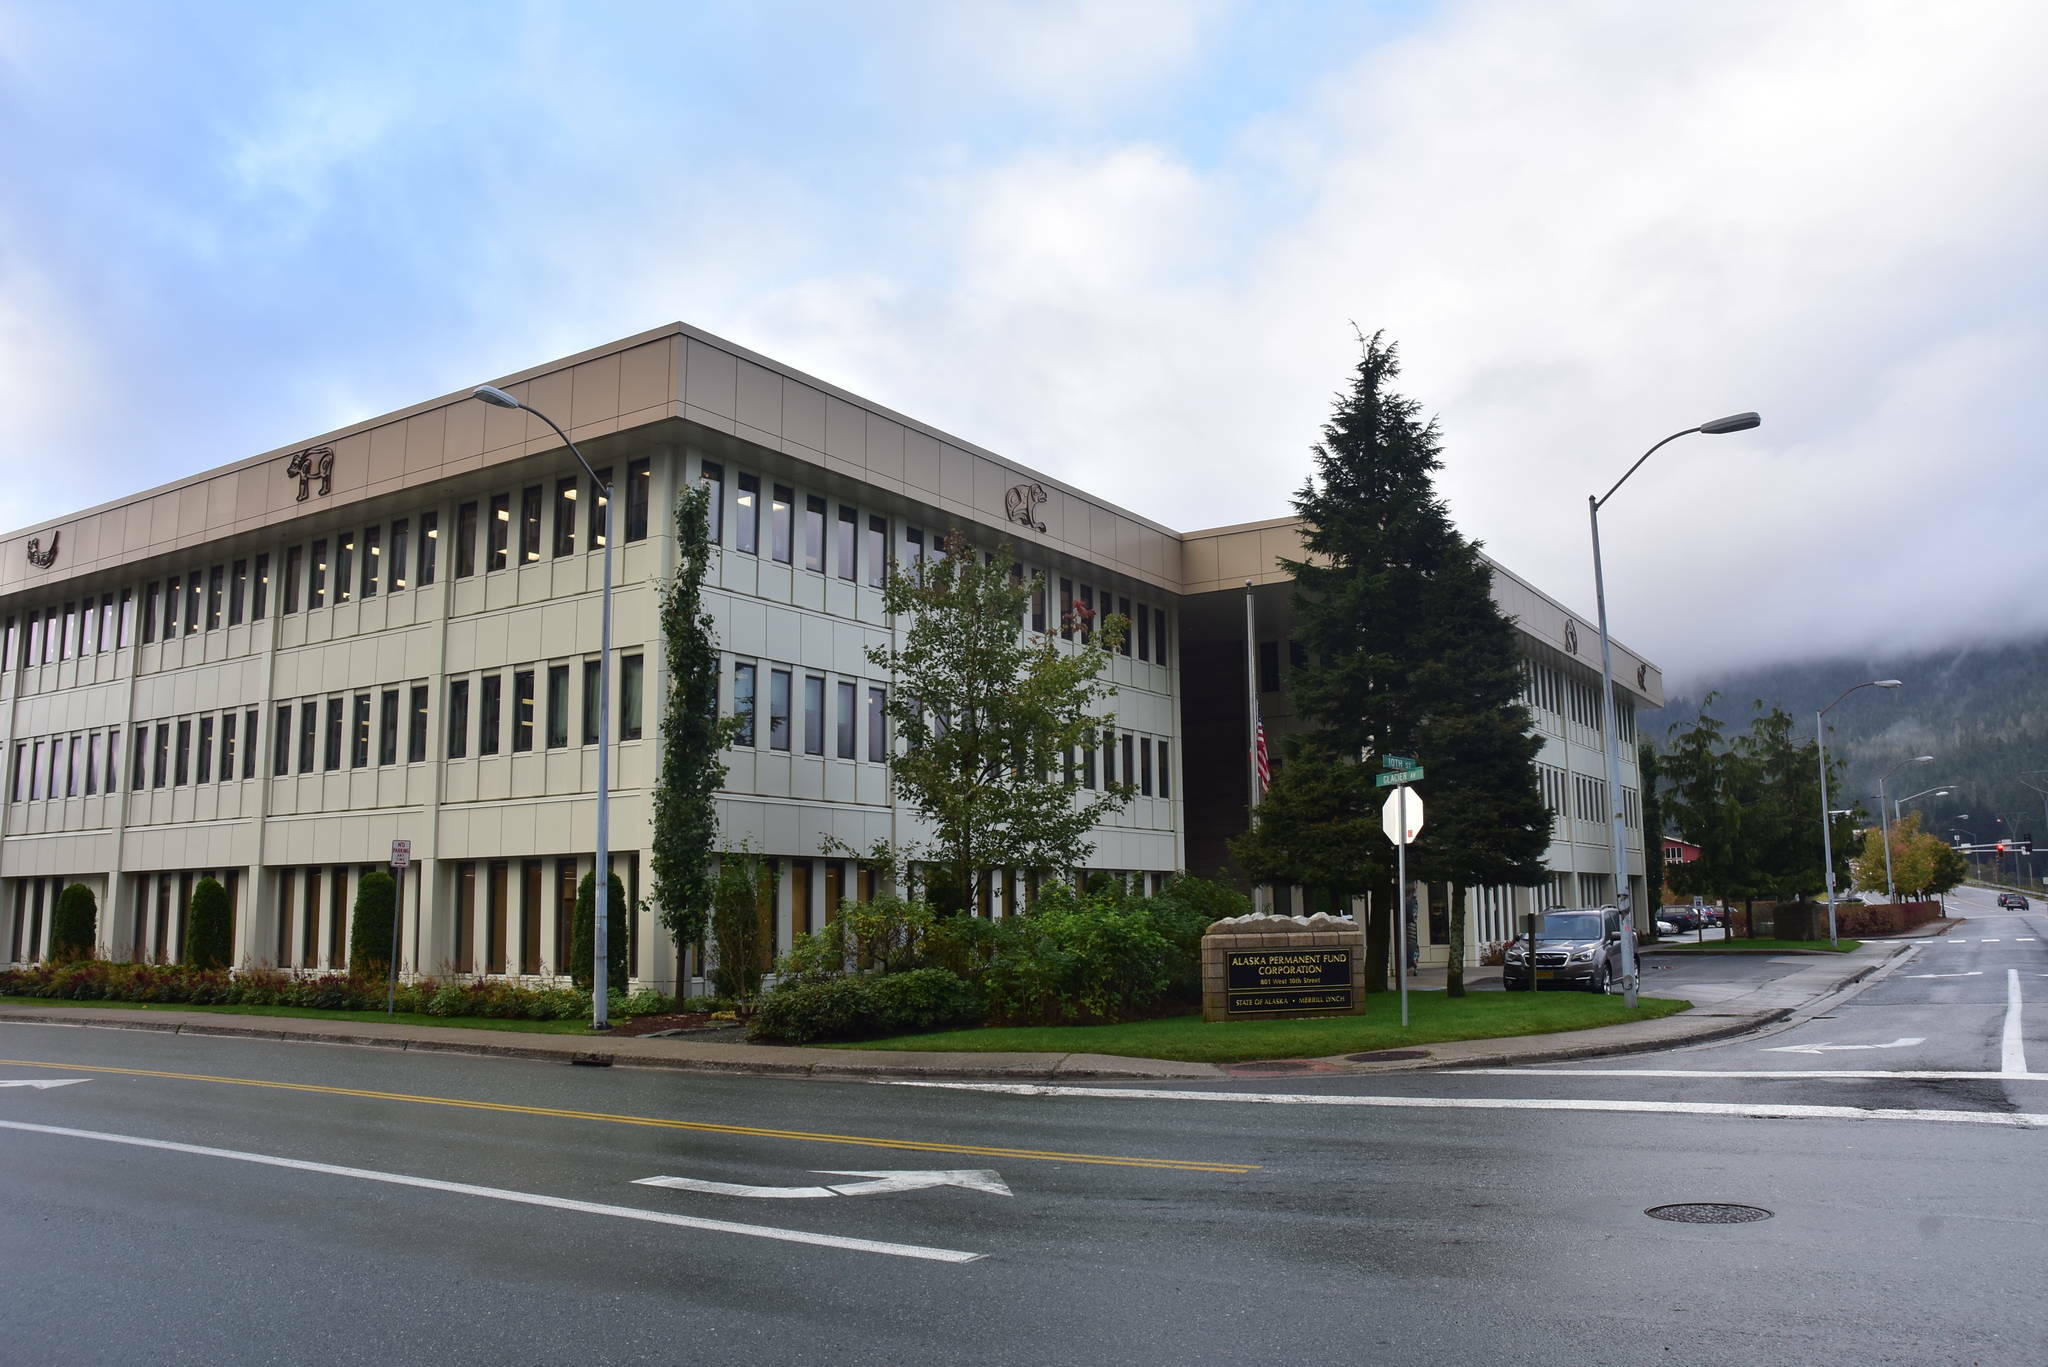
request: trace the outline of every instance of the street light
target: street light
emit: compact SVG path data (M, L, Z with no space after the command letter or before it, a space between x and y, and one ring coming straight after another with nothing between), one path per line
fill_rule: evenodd
M1935 757L1931 754L1912 757L1895 765L1880 778L1880 816L1887 871L1887 901L1896 904L1896 892L1894 884L1892 860L1889 842L1889 824L1885 807L1885 786L1891 776L1908 764L1931 763Z
M1625 1005L1632 1010L1637 1004L1637 967L1634 941L1635 927L1628 880L1625 844L1625 822L1611 656L1600 545L1598 515L1601 508L1654 452L1675 439L1693 433L1716 435L1756 428L1761 418L1754 412L1741 412L1671 434L1648 449L1603 496L1588 496L1602 661L1603 741L1606 748L1610 812L1610 832L1616 904L1629 924L1621 942Z
M473 390L472 397L490 405L527 412L542 420L559 436L599 491L605 505L599 692L596 840L594 883L595 904L592 1027L600 1030L608 1028L609 832L609 773L612 630L612 547L615 540L615 499L612 485L597 474L575 444L552 418L497 387L482 384Z
M1929 795L1942 796L1951 795L1954 785L1942 785L1892 801L1893 812L1892 818L1895 823L1901 820L1901 809L1904 803Z
M1816 729L1823 814L1823 839L1829 926L1831 947L1838 948L1835 873L1832 862L1831 833L1832 813L1829 809L1827 762L1825 756L1825 731L1824 718L1826 713L1853 693L1863 688L1874 687L1890 690L1902 687L1902 681L1895 679L1864 681L1844 691L1832 702L1816 711Z

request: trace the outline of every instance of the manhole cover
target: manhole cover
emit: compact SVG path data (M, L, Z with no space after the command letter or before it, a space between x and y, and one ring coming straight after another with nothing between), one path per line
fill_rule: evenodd
M1644 1213L1652 1218L1675 1222L1703 1224L1739 1224L1771 1218L1773 1212L1760 1208L1746 1205L1719 1203L1676 1203L1649 1208Z
M1413 1049L1409 1050L1392 1050L1358 1053L1346 1056L1348 1061L1359 1062L1394 1061L1426 1058L1430 1055L1424 1050Z

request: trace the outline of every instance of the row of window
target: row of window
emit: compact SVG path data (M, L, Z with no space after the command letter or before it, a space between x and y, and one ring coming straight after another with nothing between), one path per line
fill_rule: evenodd
M118 791L120 768L120 730L108 729L14 742L9 791L12 801L90 796Z
M1522 699L1529 706L1570 720L1595 731L1602 730L1601 687L1596 681L1586 680L1547 663L1525 657L1523 664L1525 679ZM1634 706L1627 699L1616 696L1616 723L1620 744L1633 745L1636 741Z
M1113 728L1104 728L1099 748L1070 751L1066 761L1066 778L1068 785L1096 789L1097 760L1100 756L1101 786L1106 788L1120 782L1135 787L1140 796L1172 797L1169 740L1116 732Z
M564 662L489 672L449 681L446 725L447 757L453 759L481 756L497 755L506 742L505 721L510 714L510 751L522 754L536 749L537 723L545 749L567 748L571 741L571 664ZM618 741L640 740L644 729L642 705L644 656L628 655L619 659L615 730ZM601 674L598 660L581 661L581 745L597 745ZM544 713L538 684L545 679ZM508 708L505 688L509 673L511 690ZM475 726L470 725L474 697Z
M134 606L132 589L101 594L96 604L91 596L42 611L30 610L20 615L8 614L0 628L0 669L50 663L128 647L133 631Z
M580 887L579 862L574 856L548 860L529 858L516 861L460 861L454 865L454 972L527 975L568 972L575 907ZM624 883L628 907L639 906L638 853L629 851L612 855L612 873ZM543 911L552 891L554 939L549 953L543 954ZM637 916L628 916L627 962L634 961L631 938L637 929ZM511 893L516 886L519 904L515 914Z
M403 689L393 688L275 704L273 735L273 776L337 771L346 765L352 769L398 764L401 730L405 736L404 754L406 763L419 763L428 759L428 685L415 683Z
M1566 784L1567 776L1561 768L1547 764L1538 764L1539 782L1544 800L1556 819L1562 820L1569 812L1581 820L1605 824L1612 817L1608 805L1608 785L1604 779L1586 775L1571 775L1571 803L1567 803ZM1639 791L1624 784L1622 795L1625 825L1632 829L1640 826Z

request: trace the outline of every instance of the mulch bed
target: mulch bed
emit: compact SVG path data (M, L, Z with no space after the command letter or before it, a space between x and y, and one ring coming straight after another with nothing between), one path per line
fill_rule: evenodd
M682 1012L637 1017L614 1024L609 1033L618 1036L642 1036L677 1030L691 1033L731 1029L741 1024L728 1020L714 1020L708 1012Z

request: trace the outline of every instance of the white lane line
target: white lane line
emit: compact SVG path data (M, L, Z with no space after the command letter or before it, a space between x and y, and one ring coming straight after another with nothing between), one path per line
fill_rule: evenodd
M1832 1119L1926 1121L2024 1128L2048 1128L2048 1114L1783 1104L1493 1098L1462 1098L1180 1091L1158 1089L1098 1088L1044 1084L975 1083L876 1079L876 1085L971 1091L1030 1097L1060 1097L1404 1109L1568 1111L1714 1116L1777 1119Z
M2022 943L2028 943L2035 942L2036 937L2016 937L2015 942Z
M90 1080L83 1078L64 1079L6 1080L0 1082L0 1088L29 1088L42 1090L83 1083Z
M1980 941L1980 943L1988 944L1993 943L1999 943L2002 941L1996 938L1988 938Z
M2008 988L2007 1011L2003 1031L2001 1055L2001 1072L2010 1075L2024 1074L2026 1070L2024 1044L2021 1026L2021 1013L2022 999L2018 970L2008 968Z
M1533 1066L1444 1070L1447 1074L1471 1076L1486 1075L1538 1078L1554 1076L1683 1079L1769 1079L1914 1080L1918 1081L1983 1080L2048 1082L2048 1073L2009 1073L1989 1071L1894 1070L1713 1070L1560 1068Z
M793 1243L949 1263L980 1261L984 1254L870 1240L680 1215L510 1190L141 1137L12 1121L0 1121L0 1129L88 1140L202 1156L541 1207Z

